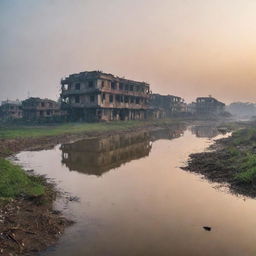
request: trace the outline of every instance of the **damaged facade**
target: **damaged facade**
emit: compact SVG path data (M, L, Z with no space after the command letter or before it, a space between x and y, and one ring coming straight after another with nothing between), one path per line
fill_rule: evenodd
M45 99L35 98L32 97L27 99L22 102L23 116L25 120L36 120L45 119L43 120L49 119L53 119L57 117L60 117L64 115L63 111L60 108L60 103L57 102L49 99Z
M61 85L60 102L52 101L54 100L31 97L22 102L18 101L4 101L0 107L0 121L6 121L16 119L20 119L26 121L52 122L65 121L85 121L89 122L100 121L129 120L140 120L196 116L200 117L207 116L228 115L225 112L225 104L212 97L200 97L190 104L186 104L183 98L177 96L169 95L152 94L148 83L130 80L98 71L86 71L79 73L70 75L61 81Z
M196 100L196 114L201 115L217 115L225 111L225 104L210 96L208 97L198 97Z
M77 74L73 74L61 81L62 89L61 96L63 109L67 110L69 119L72 120L99 121L122 120L141 120L146 119L147 111L149 108L149 103L150 89L148 84L144 82L139 82L117 77L111 74L107 74L99 71L93 71L89 72L82 72Z
M14 101L8 100L4 101L2 101L2 103L0 107L0 116L2 120L7 121L17 119L21 119L23 116L22 106L20 101L18 100Z
M151 117L156 119L170 117L178 115L187 111L186 108L186 104L182 98L177 96L169 95L152 94L150 97L150 105Z

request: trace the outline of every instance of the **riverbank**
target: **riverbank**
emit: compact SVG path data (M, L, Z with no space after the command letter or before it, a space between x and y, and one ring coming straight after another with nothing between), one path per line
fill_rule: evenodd
M11 162L0 157L0 232L0 255L31 255L44 249L48 246L56 242L65 229L71 222L62 217L61 214L53 209L53 202L57 195L54 185L48 182L45 177L37 176L32 173L30 174L26 172L20 167L11 163Z
M230 137L218 140L210 147L210 151L195 154L191 154L187 166L182 169L201 174L211 181L221 183L227 185L233 193L241 194L246 196L255 197L256 195L256 132L255 123L246 123L243 128L234 132Z
M126 132L144 130L149 130L161 128L166 128L171 125L186 124L192 121L189 120L171 119L162 119L164 120L146 121L120 121L105 123L76 123L46 126L12 126L0 127L0 156L5 157L24 150L34 150L49 149L53 147L57 144L70 142L89 137L107 136L112 134Z

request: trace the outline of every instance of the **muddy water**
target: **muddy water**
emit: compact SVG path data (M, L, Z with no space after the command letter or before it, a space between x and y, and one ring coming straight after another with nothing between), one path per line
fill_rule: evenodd
M256 255L256 201L251 199L236 196L223 189L216 189L216 184L210 183L197 175L183 171L178 166L182 166L190 153L204 150L218 134L216 130L209 127L202 126L193 128L177 127L172 129L148 133L143 132L112 136L102 139L92 139L64 145L58 145L54 149L36 152L23 152L17 155L19 162L29 169L33 168L39 173L55 179L60 189L80 198L80 202L70 202L66 205L63 200L56 202L56 206L64 211L65 215L75 220L76 224L67 229L57 245L46 251L41 255L48 256L132 256L208 255ZM212 226L211 232L203 230L202 226Z

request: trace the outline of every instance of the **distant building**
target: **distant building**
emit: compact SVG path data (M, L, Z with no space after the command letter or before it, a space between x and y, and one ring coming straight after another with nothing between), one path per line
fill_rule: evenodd
M62 112L60 108L60 103L57 102L49 99L44 99L31 97L27 99L22 102L23 116L25 120L33 120L44 119L48 119L61 116L65 113Z
M182 98L177 96L169 95L152 94L150 97L150 108L152 112L153 117L156 118L164 118L173 116L187 111L186 106L186 104Z
M143 82L139 82L118 77L98 71L92 71L90 72L82 72L77 74L73 74L62 80L61 81L62 86L61 91L62 108L68 111L69 119L74 120L96 121L125 120L140 120L146 118L146 111L149 107L149 99L150 91L149 84Z
M23 113L21 105L21 102L18 100L14 101L8 100L4 101L2 101L2 103L0 107L0 115L1 119L6 121L9 120L20 119L23 117Z
M235 117L242 120L248 120L256 116L256 105L255 103L243 102L234 102L232 103L226 107L226 111L227 111L233 115Z
M192 103L187 104L187 111L188 113L195 114L196 112L196 102L192 102Z
M210 96L208 97L198 97L196 100L196 113L200 115L204 115L219 114L225 111L225 104Z

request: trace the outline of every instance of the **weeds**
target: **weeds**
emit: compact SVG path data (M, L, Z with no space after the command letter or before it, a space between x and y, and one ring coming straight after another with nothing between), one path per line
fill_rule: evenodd
M44 194L45 190L45 189L40 180L40 179L33 176L30 176L24 172L24 170L20 167L11 163L10 161L6 160L7 159L0 158L0 197L7 198L13 198L21 195L32 196L39 196Z

